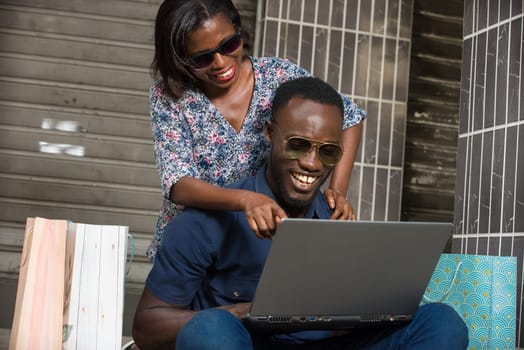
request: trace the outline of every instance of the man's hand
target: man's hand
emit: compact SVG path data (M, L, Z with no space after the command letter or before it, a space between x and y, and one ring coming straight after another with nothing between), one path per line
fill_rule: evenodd
M238 303L236 304L228 305L217 307L221 309L228 311L233 314L236 318L241 319L245 318L246 317L248 313L252 303Z
M253 192L246 191L246 194L243 199L242 203L248 224L257 237L262 239L267 238L271 239L276 228L282 219L287 218L285 211L277 204L277 202L265 195Z
M329 188L324 191L324 195L330 208L335 210L334 211L329 219L344 220L355 220L356 218L355 213L351 205L347 200L345 196Z

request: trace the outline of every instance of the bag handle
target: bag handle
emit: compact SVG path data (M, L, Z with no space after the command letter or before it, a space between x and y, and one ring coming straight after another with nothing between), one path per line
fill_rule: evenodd
M429 303L442 302L449 294L453 286L453 282L454 282L456 278L460 268L462 264L462 261L458 262L449 286L447 289L441 297L435 300L430 299L429 297L424 294L423 296L423 300L425 303Z
M128 233L127 238L128 238L128 242L130 242L131 248L130 256L127 258L126 267L127 265L126 272L126 276L129 275L130 269L131 269L131 265L133 261L135 254L135 240L132 234Z

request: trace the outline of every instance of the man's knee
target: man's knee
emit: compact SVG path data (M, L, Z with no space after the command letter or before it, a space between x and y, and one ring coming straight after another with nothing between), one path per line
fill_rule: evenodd
M179 332L177 336L176 347L177 350L191 349L212 349L245 350L252 349L251 339L250 335L243 325L241 321L227 311L219 309L209 309L196 313Z
M441 303L431 303L421 307L420 310L423 314L421 315L424 322L429 325L435 331L439 334L448 338L455 343L458 347L462 346L463 348L467 347L468 341L468 330L466 324L457 312L451 306Z

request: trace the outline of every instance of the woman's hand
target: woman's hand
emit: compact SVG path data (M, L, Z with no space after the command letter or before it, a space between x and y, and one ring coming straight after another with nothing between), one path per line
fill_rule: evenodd
M242 205L248 224L257 237L262 239L267 238L271 239L277 226L283 218L288 218L285 212L277 203L277 202L265 195L253 192L245 191L245 194L242 199Z
M344 220L355 220L356 218L355 213L351 205L347 200L345 196L329 188L324 191L324 195L330 208L335 210L334 211L329 219Z

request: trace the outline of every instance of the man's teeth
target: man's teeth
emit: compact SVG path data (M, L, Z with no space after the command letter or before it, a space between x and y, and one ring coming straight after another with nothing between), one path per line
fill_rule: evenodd
M318 177L308 176L296 173L292 173L292 176L297 180L300 182L307 184L312 184L317 178Z

